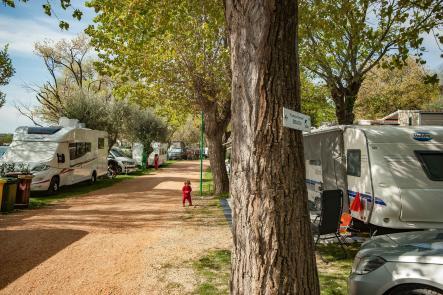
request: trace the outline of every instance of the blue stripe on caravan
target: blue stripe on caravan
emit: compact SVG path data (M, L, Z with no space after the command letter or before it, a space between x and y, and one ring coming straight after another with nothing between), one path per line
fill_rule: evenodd
M321 183L320 181L316 181L311 179L305 179L305 183L313 185L317 184L321 184Z
M368 202L372 202L372 197L373 196L361 193L360 192L360 197L368 201ZM375 197L375 204L381 205L383 206L387 206L387 205L382 199ZM356 196L357 192L349 190L348 191L348 195L350 198L354 198Z

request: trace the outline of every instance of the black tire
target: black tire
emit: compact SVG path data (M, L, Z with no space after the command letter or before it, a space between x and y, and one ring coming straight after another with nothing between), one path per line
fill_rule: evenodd
M97 180L97 176L96 171L93 171L90 182L92 183L90 184L94 184Z
M50 195L54 195L58 193L60 188L59 186L60 182L60 181L58 176L53 176L50 182L49 189L48 187L48 192Z
M123 170L118 164L116 168L116 173L118 174L122 174L123 172Z
M432 287L430 286L411 284L406 284L408 285L403 285L395 288L391 291L386 294L390 295L443 295L443 291Z

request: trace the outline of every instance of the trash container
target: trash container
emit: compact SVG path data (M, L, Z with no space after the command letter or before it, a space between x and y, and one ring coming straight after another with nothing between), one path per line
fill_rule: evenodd
M31 185L33 176L31 175L19 175L17 176L18 182L17 191L15 201L15 207L18 208L28 208L29 206L29 202Z
M1 211L4 212L8 212L13 210L17 191L17 184L18 180L14 178L0 178L0 183L2 183L2 194Z

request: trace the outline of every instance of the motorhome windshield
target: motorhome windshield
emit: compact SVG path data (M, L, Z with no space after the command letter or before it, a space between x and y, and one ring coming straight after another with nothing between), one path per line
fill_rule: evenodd
M35 163L46 162L50 161L53 157L57 149L58 143L54 142L39 142L15 141L11 143L9 148L2 159L3 162L16 163Z
M421 164L427 175L431 180L436 181L443 181L443 152L431 151L416 151L416 154L421 163Z

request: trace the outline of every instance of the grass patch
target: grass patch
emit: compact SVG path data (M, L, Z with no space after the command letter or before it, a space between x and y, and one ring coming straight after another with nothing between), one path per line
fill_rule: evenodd
M192 267L199 277L199 283L196 287L195 294L203 295L224 294L229 294L229 283L231 268L231 252L228 250L214 250L192 263Z
M328 263L323 262L318 256L317 263L320 283L321 295L343 295L347 294L347 279L351 270L352 264L355 256L359 249L360 245L358 244L352 244L346 247L348 257L343 259L343 253L339 245L333 244L326 244L324 245L318 245L317 248L324 258Z
M31 195L29 207L31 209L41 208L59 200L84 194L97 190L108 187L125 180L134 178L137 174L133 173L135 174L119 175L112 179L107 178L99 179L96 183L92 184L88 182L79 183L71 186L65 186L61 187L59 193L55 195L48 195L47 192L32 192Z

